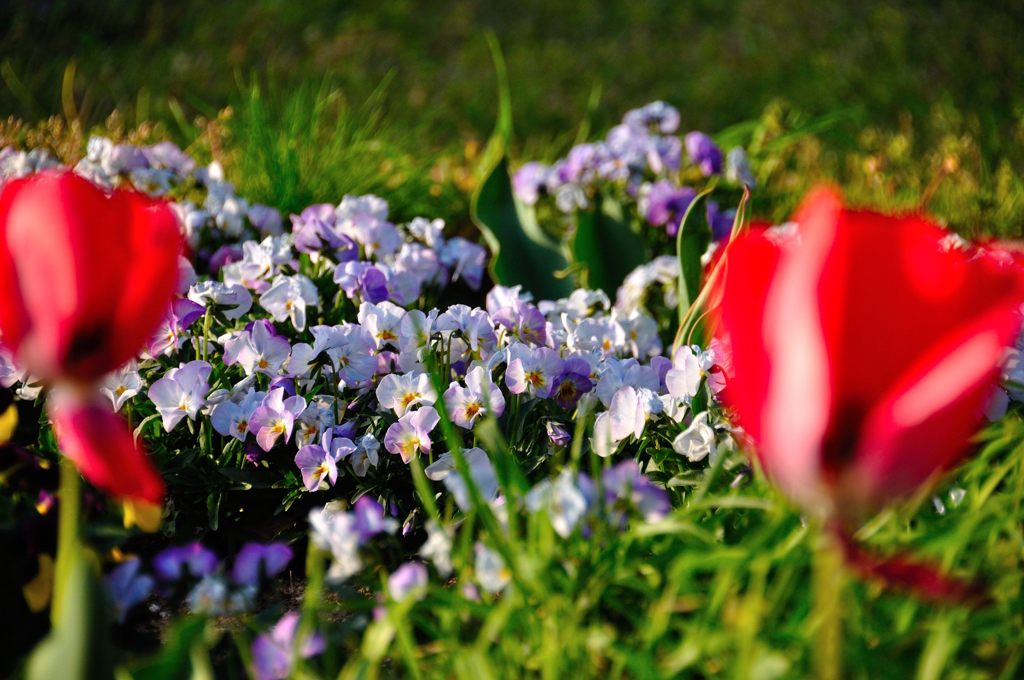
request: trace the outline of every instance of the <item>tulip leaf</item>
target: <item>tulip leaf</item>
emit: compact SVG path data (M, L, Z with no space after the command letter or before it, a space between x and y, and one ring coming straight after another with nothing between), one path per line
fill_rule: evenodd
M710 237L710 228L705 224L702 230L694 214L708 196L714 191L715 185L713 183L695 196L685 213L678 228L676 246L679 265L678 294L679 327L677 331L674 347L686 342L692 331L697 324L698 318L693 307L699 294L703 267L701 259Z
M67 566L62 572L63 580L60 601L60 609L49 636L38 645L29 659L26 676L27 680L50 680L57 678L76 680L106 679L114 676L113 650L109 636L106 595L99 581L95 568L79 545L75 545L71 554L67 556Z
M569 242L569 247L573 262L578 268L581 285L587 288L604 290L613 300L619 285L632 270L650 260L650 253L644 241L625 214L621 204L613 198L596 196L591 210L578 211L575 228Z
M506 285L521 285L539 297L554 299L568 294L571 290L570 281L555 276L555 272L566 268L567 262L558 244L540 229L533 210L515 199L509 171L507 150L512 131L511 109L506 69L500 50L493 36L488 36L499 84L499 113L496 127L479 166L477 187L471 199L471 218L480 230L492 253L489 270L494 282Z

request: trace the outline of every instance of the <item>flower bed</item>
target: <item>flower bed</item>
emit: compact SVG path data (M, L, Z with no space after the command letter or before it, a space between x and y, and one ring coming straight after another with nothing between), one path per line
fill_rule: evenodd
M723 641L687 651L687 611L727 617L728 572L763 593L768 572L801 578L819 535L839 537L814 558L823 565L837 549L860 572L929 597L963 602L975 596L973 584L915 560L879 558L851 538L865 516L954 463L987 406L995 419L1019 393L1017 355L1005 364L1005 390L994 387L1002 352L1016 338L1022 279L1013 257L997 249L975 248L928 224L844 211L831 194L810 198L794 226L747 225L739 187L755 183L742 150L724 154L700 132L677 138L678 112L658 102L633 112L600 144L582 144L551 168L530 162L512 176L520 213L566 237L570 252L595 285L550 300L530 294L528 278L484 290L486 250L426 216L394 222L382 197L349 196L287 216L237 195L218 163L202 168L170 142L139 148L94 137L71 175L41 151L0 151L7 224L40 226L9 207L60 196L67 230L7 242L18 281L5 295L51 290L94 304L51 327L37 299L25 298L29 332L5 319L0 381L14 399L10 517L53 517L54 496L74 499L69 467L59 493L51 473L62 450L101 493L86 492L85 535L100 555L108 602L123 648L143 652L153 639L123 643L130 628L148 626L164 607L185 613L156 657L120 659L139 678L212 663L274 679L298 672L359 677L398 657L409 674L465 675L492 665L544 673L582 662L589 673L636 674L655 663L659 674L714 670ZM85 256L55 236L100 238L88 209L128 200L127 185L168 200L185 245L127 261L119 247L94 248ZM619 276L579 242L614 202L620 231L641 220L662 230L647 234L642 262ZM917 341L890 342L888 361L850 362L846 356L876 351L876 333L929 305L931 324ZM809 651L788 660L762 646L744 648L742 623L735 623L739 658L773 677L811 664ZM825 532L810 531L779 504L740 450L757 444L762 466ZM701 227L689 217L707 194L683 185L725 173L736 212L707 201ZM62 639L88 628L64 605L54 616L54 635L28 666L37 675ZM149 276L153 292L176 278L165 308L154 301L103 297ZM106 367L148 313L158 328L135 358ZM851 277L851 264L898 232L890 252L865 281ZM885 424L870 407L888 399L915 405L914 415ZM38 576L26 580L25 612L46 610L50 595ZM301 603L281 594L284 578L308 578ZM571 619L565 659L558 660L560 618ZM782 581L775 605L801 599L791 582ZM495 642L508 624L527 651ZM758 540L765 553L729 551L742 540ZM829 315L832 303L851 313L850 329ZM885 377L867 386L857 380L878 365ZM957 485L947 496L953 510L968 491ZM54 552L37 548L38 574ZM69 282L52 278L61 266L77 275ZM87 596L68 586L59 603ZM89 272L116 272L108 286ZM610 628L630 644L617 650ZM110 317L108 305L135 313ZM97 595L87 610L105 609Z

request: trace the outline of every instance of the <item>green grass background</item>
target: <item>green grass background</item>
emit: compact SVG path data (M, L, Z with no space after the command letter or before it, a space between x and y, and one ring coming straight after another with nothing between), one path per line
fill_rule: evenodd
M117 110L121 123L164 122L162 133L192 144L202 133L191 123L212 121L229 106L212 153L237 156L229 171L254 196L293 210L312 200L335 200L345 191L376 190L387 194L400 213L430 212L464 224L474 155L494 124L496 85L483 31L495 31L510 66L518 157L551 158L565 151L581 129L601 133L629 108L660 97L681 108L684 128L714 132L760 120L761 143L784 140L772 147L759 212L782 219L808 183L822 177L847 185L854 201L913 208L944 161L953 155L958 171L936 191L932 211L967 233L1019 234L1024 213L1017 191L1024 152L1024 48L1024 4L1010 0L981 3L963 0L862 2L819 0L709 2L528 0L500 2L217 0L106 0L21 0L0 5L0 111L30 122L57 114L79 121L87 131Z

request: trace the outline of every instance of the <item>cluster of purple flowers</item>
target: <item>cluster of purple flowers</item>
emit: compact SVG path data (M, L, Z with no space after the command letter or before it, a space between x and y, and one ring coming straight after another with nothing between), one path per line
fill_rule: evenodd
M551 197L558 211L568 214L589 208L594 194L610 192L622 199L634 203L639 215L650 225L664 228L669 236L674 236L687 209L697 194L697 190L683 181L720 176L732 184L753 186L755 182L744 150L737 146L725 154L707 134L695 130L679 138L680 113L666 102L656 101L626 113L620 124L612 128L603 141L582 143L573 147L566 156L550 165L534 161L524 164L513 176L513 187L518 200L531 207L546 197ZM732 224L732 212L721 210L712 200L707 207L707 218L717 241L727 236Z
M193 612L211 615L245 612L251 608L262 584L285 570L293 559L292 549L283 543L246 543L235 557L229 573L225 573L227 569L214 552L198 541L183 545L170 547L156 554L152 561L152 574L143 572L141 559L134 557L127 559L114 568L104 579L116 619L122 623L130 610L156 593L168 595L186 588L188 593L186 599Z

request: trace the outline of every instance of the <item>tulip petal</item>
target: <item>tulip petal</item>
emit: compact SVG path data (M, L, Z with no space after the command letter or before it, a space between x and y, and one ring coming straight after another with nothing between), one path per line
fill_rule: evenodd
M111 201L125 203L129 221L126 238L130 239L131 260L112 316L113 334L110 360L120 365L136 355L144 344L152 335L165 317L177 287L178 273L178 259L182 244L177 218L166 203L153 201L137 192L115 191Z
M32 373L48 380L60 378L84 382L96 381L134 356L159 325L176 287L181 236L171 208L131 190L117 189L111 195L71 171L47 171L5 184L0 199L0 227L4 233L0 255L0 298L3 302L0 323L6 343Z
M1019 330L1020 323L1016 305L1003 305L969 326L944 338L908 368L889 392L880 399L867 414L856 455L843 479L839 495L855 499L854 505L871 507L887 499L911 493L931 476L948 468L964 453L971 435L981 425L997 374L999 360Z
M30 326L29 315L25 308L14 260L8 244L6 229L0 236L0 309L0 335L4 344L16 354L21 343ZM0 225L7 225L10 207L19 185L17 181L9 181L0 190Z
M109 405L98 402L81 402L69 395L52 394L48 402L48 409L62 453L72 460L85 478L97 487L119 499L143 501L152 504L161 504L164 494L164 483L151 461L134 441L125 421L110 410Z
M887 586L911 592L922 599L933 602L956 603L981 602L987 597L982 584L960 579L942 572L937 567L903 554L879 556L857 543L846 530L838 526L832 526L831 532L841 547L845 561L863 576L877 579Z
M819 287L819 306L831 363L833 391L833 427L825 453L827 465L835 469L844 466L854 453L851 447L858 436L858 427L874 403L896 387L910 367L924 355L933 355L948 336L975 324L994 310L1019 305L1024 299L1021 271L983 254L950 250L943 244L949 233L917 216L894 217L859 211L842 211L835 241Z

